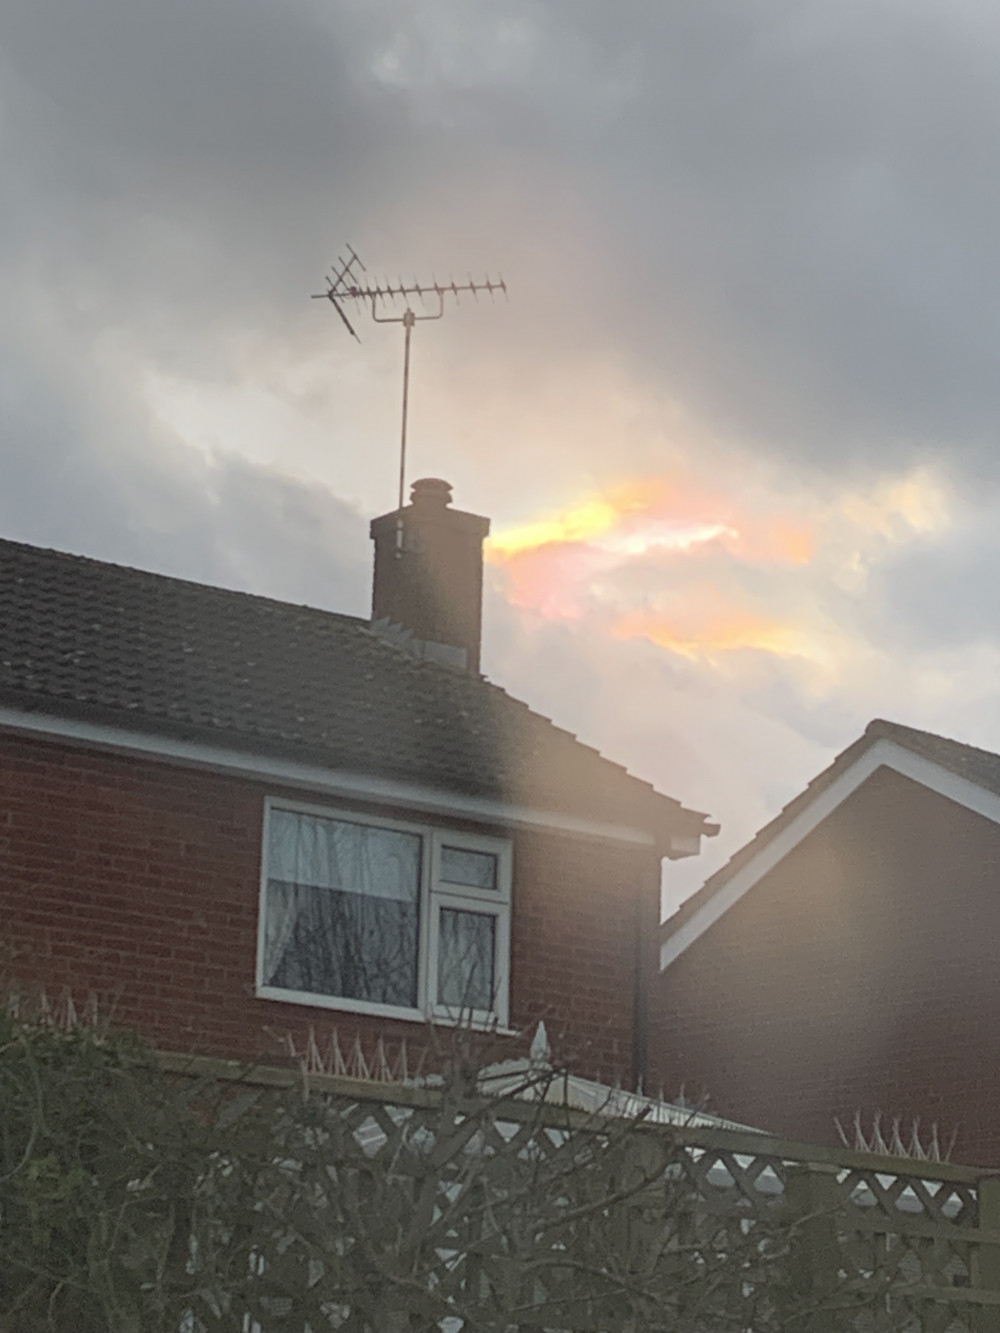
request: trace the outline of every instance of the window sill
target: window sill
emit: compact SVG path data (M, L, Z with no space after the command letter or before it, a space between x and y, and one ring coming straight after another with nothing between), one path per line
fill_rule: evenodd
M418 1009L282 989L274 987L258 986L255 991L256 998L341 1013L379 1018L424 1025L431 1024L439 1027L464 1028L475 1031L494 1032L500 1036L518 1036L520 1031L497 1021L494 1017L454 1016L439 1011L427 1013Z

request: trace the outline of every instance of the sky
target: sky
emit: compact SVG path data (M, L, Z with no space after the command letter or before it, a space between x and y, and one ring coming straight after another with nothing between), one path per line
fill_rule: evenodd
M367 519L395 505L401 334L358 313L359 345L315 293L348 240L375 277L505 277L510 300L463 301L413 334L409 474L446 476L460 507L490 516L483 669L513 693L723 827L703 856L670 868L666 904L672 908L879 715L1000 750L1000 173L1000 8L986 0L497 0L170 0L4 0L0 23L0 535L364 616L371 586Z

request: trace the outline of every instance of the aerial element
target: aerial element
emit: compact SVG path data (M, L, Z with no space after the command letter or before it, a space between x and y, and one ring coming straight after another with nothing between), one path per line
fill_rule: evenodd
M377 323L401 323L404 330L404 354L398 507L402 509L404 504L409 380L410 344L413 327L419 321L440 319L444 314L446 296L454 296L457 304L462 294L469 294L478 300L480 293L488 293L493 299L498 291L508 295L503 278L474 281L470 275L467 282L456 283L453 279L440 284L435 277L430 283L414 280L407 285L401 277L395 282L374 282L368 279L365 266L351 245L346 245L346 256L339 257L327 279L327 291L313 295L313 299L328 299L351 336L361 341L345 308L349 302L352 316L356 304L369 305L372 319ZM416 298L424 305L436 299L437 308L428 313L416 314L409 299ZM399 301L405 305L402 314L385 313L398 307Z

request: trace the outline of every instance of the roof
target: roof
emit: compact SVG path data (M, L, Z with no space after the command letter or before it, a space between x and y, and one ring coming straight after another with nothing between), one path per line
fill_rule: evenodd
M411 655L376 635L366 621L0 539L0 706L283 757L591 818L625 821L659 835L693 837L714 830L701 814L686 809L481 677Z
M977 747L932 733L881 719L877 719L869 723L861 740L866 748L874 741L881 738L892 740L921 756L989 791L1000 795L1000 755Z
M691 925L736 877L772 846L811 807L881 741L890 742L987 792L1000 796L1000 755L936 734L883 719L875 719L868 724L862 736L838 755L830 766L818 775L722 867L710 877L664 924L664 941L670 940Z

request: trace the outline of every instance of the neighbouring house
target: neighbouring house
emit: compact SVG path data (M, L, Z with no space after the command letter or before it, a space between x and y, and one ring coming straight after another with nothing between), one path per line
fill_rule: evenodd
M10 542L0 542L0 960L7 986L97 1002L164 1049L251 1060L275 1058L284 1040L302 1049L311 1030L336 1029L342 1041L420 1041L427 1024L469 1023L511 1034L544 1019L553 1044L581 1077L636 1086L648 1080L646 1003L656 953L661 858L693 855L715 827L516 700L479 674L484 518L452 509L449 485L427 478L414 484L411 504L372 521L375 556L372 622Z
M877 1125L887 1141L897 1120L902 1139L909 1142L915 1120L925 1147L936 1132L943 1148L954 1138L955 1159L1000 1166L1000 755L907 727L874 720L864 733L666 922L652 1001L652 1077L674 1094L682 1084L690 1098L706 1096L713 1110L785 1135L812 1141L837 1141L836 1119L853 1141L856 1116L869 1142Z

